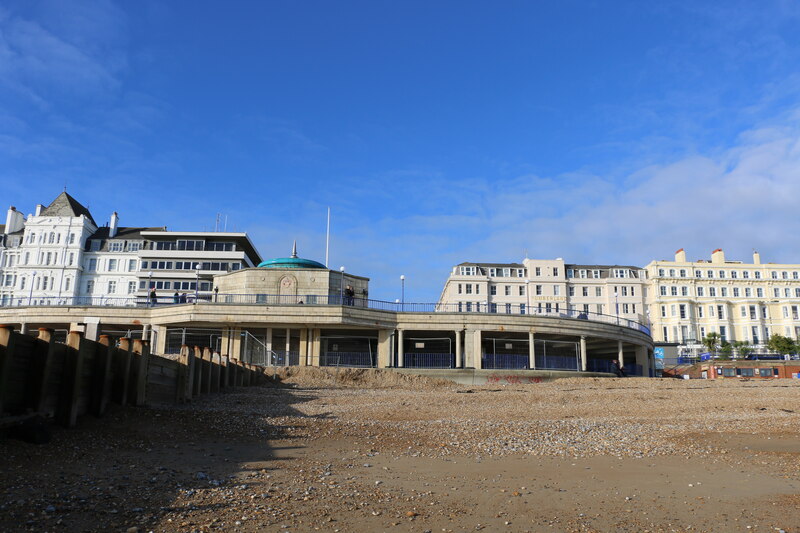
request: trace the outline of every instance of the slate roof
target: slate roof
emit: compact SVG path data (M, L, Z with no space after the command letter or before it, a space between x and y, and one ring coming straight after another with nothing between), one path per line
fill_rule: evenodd
M63 191L41 213L41 216L53 216L76 217L83 215L89 219L93 224L97 225L88 209L81 204L67 193Z

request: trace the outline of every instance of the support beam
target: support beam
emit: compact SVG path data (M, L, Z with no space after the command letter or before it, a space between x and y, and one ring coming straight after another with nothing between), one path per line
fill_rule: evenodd
M404 330L398 328L397 333L397 340L398 338L397 344L398 348L397 349L397 368L404 368Z
M308 328L300 328L300 340L299 345L298 366L307 366L308 338Z
M529 369L534 370L536 369L535 350L535 333L531 330L528 335L529 349Z
M586 373L588 364L588 359L586 343L586 337L581 335L580 340L580 351L581 371Z
M461 330L454 330L456 342L455 351L455 368L462 368L463 364L463 357L462 334L463 334Z
M390 363L391 345L391 330L380 329L382 330L378 330L378 349L377 368L388 368Z
M650 377L650 371L649 350L644 346L636 346L635 351L636 364L642 367L642 375L646 377Z
M623 345L622 341L618 341L617 355L617 359L621 368L625 366L624 357L624 352Z

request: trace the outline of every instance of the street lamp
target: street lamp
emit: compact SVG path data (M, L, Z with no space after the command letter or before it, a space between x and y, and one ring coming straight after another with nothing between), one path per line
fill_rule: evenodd
M32 305L32 293L34 288L34 284L37 273L37 271L33 271L30 285L29 298L29 306Z
M195 298L195 303L199 302L198 301L199 287L199 278L201 266L198 262L195 266L196 276Z
M343 284L345 268L344 266L341 266L339 270L340 270L340 301L343 306L344 304L344 297L343 299L344 293Z
M148 304L148 306L152 306L155 303L151 297L153 287L152 280L153 275L153 271L149 271L148 276L148 283L146 291L146 296Z
M614 292L615 301L615 305L616 319L617 325L619 325L619 307L618 296L618 292L616 289Z
M404 294L405 276L401 274L400 278L401 282L401 310L405 311L404 310Z
M531 314L530 307L530 297L529 286L530 280L526 279L525 282L526 304L527 305L526 310L526 314Z

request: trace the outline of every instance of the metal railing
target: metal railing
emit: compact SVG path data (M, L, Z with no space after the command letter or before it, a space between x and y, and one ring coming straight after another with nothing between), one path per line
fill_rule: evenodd
M64 297L15 297L0 305L0 307L55 306L80 307L87 306L110 307L160 307L176 305L185 305L197 303L219 305L307 305L340 306L396 312L421 313L468 313L563 318L568 318L616 325L637 330L650 335L650 329L642 323L619 316L570 309L527 306L523 304L510 304L491 306L484 304L467 306L463 303L402 303L343 296L338 294L322 295L228 294L200 294L195 303L193 295L190 302L176 302L172 296L158 296L154 299L144 296L122 297L98 297L88 296Z
M455 368L455 355L448 353L404 353L403 368Z
M326 352L320 355L320 366L350 367L361 368L372 368L377 367L376 354L368 352Z
M482 354L482 368L487 369L529 369L529 353L523 354Z

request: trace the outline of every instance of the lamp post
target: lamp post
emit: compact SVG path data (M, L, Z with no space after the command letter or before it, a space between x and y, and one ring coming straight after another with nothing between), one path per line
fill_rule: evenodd
M615 306L616 320L618 326L619 324L619 308L618 295L618 291L616 290L614 292L615 302Z
M34 284L37 273L37 271L33 271L31 281L29 295L29 306L32 305L32 293L34 288Z
M340 270L340 301L341 305L344 305L344 297L343 286L345 267L341 266L339 270Z
M195 303L199 302L198 301L199 289L199 278L201 266L198 262L195 266L196 277L195 296Z
M404 294L405 276L401 274L400 278L401 282L401 311L404 311Z
M526 314L531 314L530 309L530 297L529 286L530 280L526 279L525 282L526 304Z
M148 276L148 283L146 291L146 296L148 304L148 307L153 306L155 302L153 300L151 297L151 292L153 288L154 288L152 283L153 271L149 271Z

